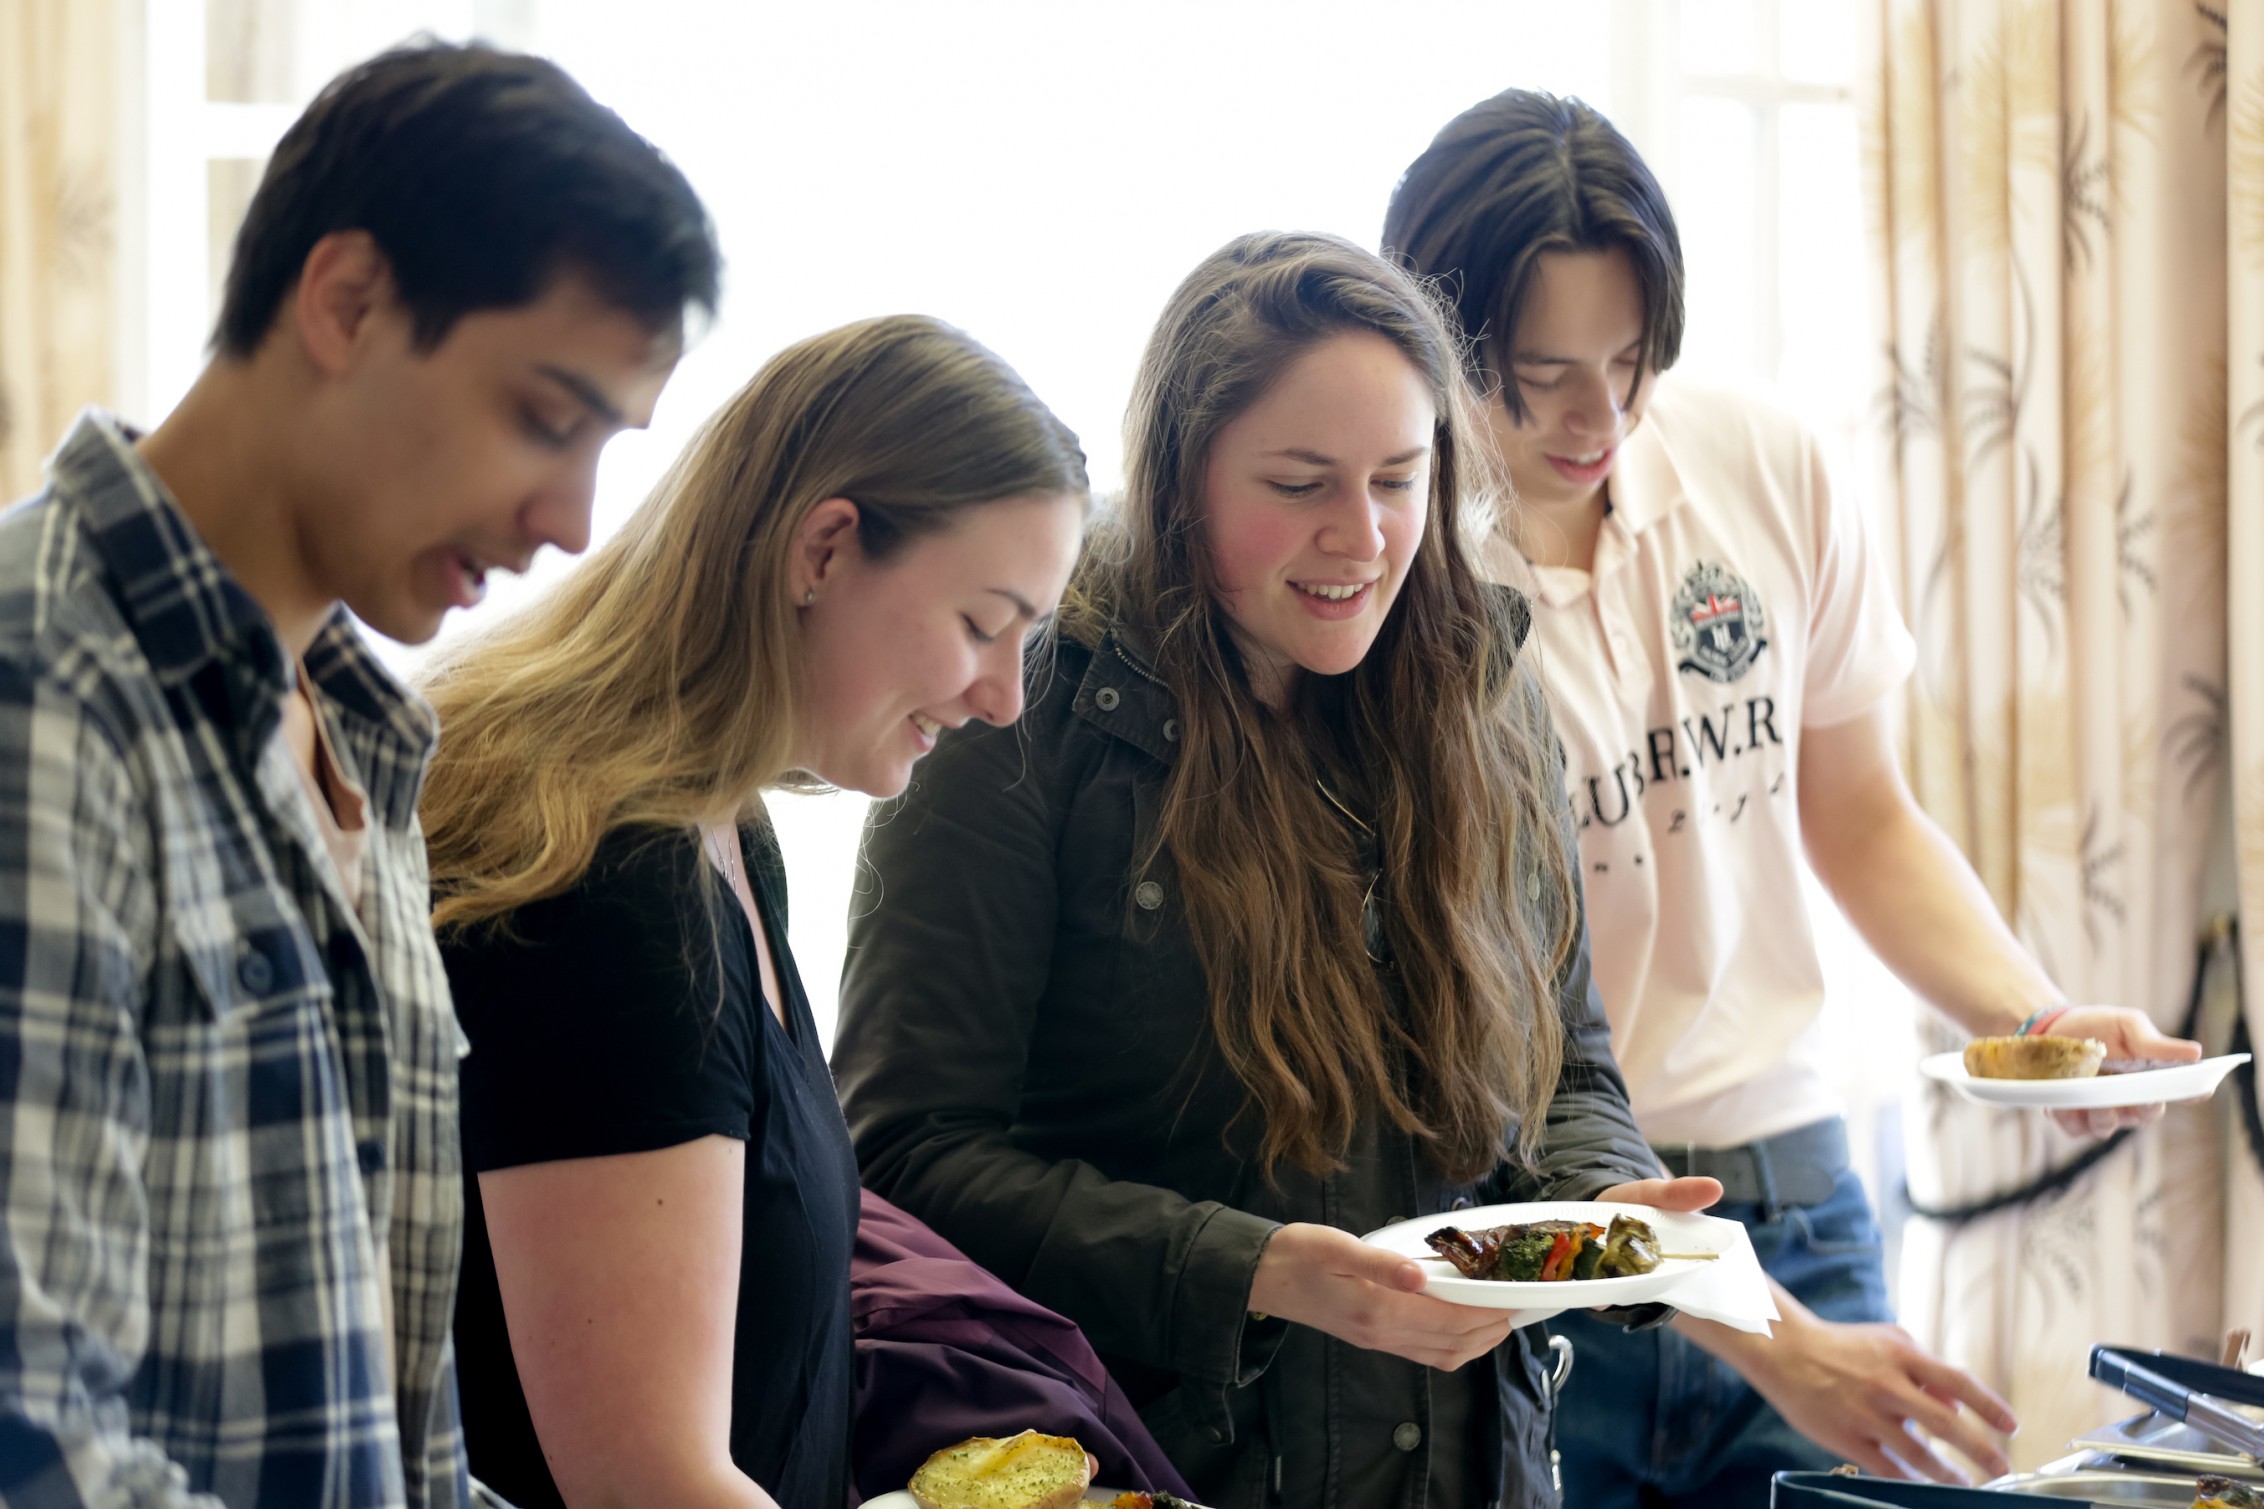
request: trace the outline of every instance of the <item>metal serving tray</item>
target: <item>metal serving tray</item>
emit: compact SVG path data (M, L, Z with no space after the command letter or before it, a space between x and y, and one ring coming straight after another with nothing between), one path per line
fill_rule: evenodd
M2185 1423L2210 1440L2216 1453L2244 1454L2249 1464L2264 1456L2264 1377L2170 1354L2102 1345L2091 1348L2089 1375L2130 1395L2168 1417Z
M2234 1454L2205 1434L2177 1420L2151 1410L2114 1423L2069 1443L2075 1448L2105 1456L2175 1468L2196 1474L2212 1473L2240 1479L2264 1480L2264 1467L2255 1458Z
M2049 1469L1995 1480L1988 1487L2012 1495L2075 1501L2093 1504L2134 1506L2138 1509L2191 1509L2195 1499L2195 1476L2081 1468L2062 1473L2052 1473Z

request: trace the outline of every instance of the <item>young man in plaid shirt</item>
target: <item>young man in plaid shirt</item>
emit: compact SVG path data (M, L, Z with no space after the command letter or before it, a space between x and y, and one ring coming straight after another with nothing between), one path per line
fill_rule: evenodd
M21 1509L73 1506L463 1506L469 1501L448 1338L463 1223L455 1106L458 1035L432 938L416 799L435 732L429 710L381 669L348 617L413 643L546 543L577 552L587 543L595 464L612 433L644 423L677 358L687 310L713 310L719 265L711 226L683 175L550 63L437 43L388 52L334 80L279 145L235 246L213 360L175 412L145 438L92 411L61 441L45 492L0 517L0 1502Z

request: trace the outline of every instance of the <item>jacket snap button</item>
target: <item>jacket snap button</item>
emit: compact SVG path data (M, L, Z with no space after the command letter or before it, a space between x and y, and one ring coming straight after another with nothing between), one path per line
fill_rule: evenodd
M1179 725L1175 719L1169 719L1163 724L1163 736L1167 742L1176 742L1179 736Z
M1402 1452L1413 1452L1422 1442L1422 1432L1419 1426L1413 1422L1403 1422L1394 1429L1392 1436L1393 1445Z
M1208 1434L1213 1443L1223 1443L1226 1438L1224 1430L1216 1425L1208 1428Z
M1153 880L1141 882L1134 892L1136 903L1143 909L1152 911L1161 907L1164 899L1163 887Z
M239 982L246 991L255 994L265 993L273 983L273 969L267 958L257 950L248 950L238 959L237 974Z
M1466 1196L1457 1196L1452 1201L1450 1209L1454 1211L1459 1211L1472 1208L1472 1201Z
M1096 706L1104 712L1114 711L1120 703L1120 695L1114 687L1103 687L1096 692L1094 699Z

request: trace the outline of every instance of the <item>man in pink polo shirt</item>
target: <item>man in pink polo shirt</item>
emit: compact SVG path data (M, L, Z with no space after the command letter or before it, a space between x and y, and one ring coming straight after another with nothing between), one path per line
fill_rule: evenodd
M1891 700L1913 665L1914 649L1857 513L1832 497L1813 438L1758 403L1661 378L1680 348L1683 268L1671 210L1641 158L1602 116L1576 101L1510 90L1452 121L1402 179L1387 215L1383 243L1454 298L1488 392L1493 435L1520 497L1498 565L1536 592L1537 643L1567 759L1599 985L1638 1122L1668 1171L1723 1181L1722 1214L1744 1221L1776 1285L1784 1320L1770 1340L1684 1317L1667 1330L1632 1333L1567 1317L1581 1365L1558 1414L1568 1504L1760 1505L1774 1471L1851 1460L1879 1474L1957 1478L1915 1431L1938 1437L1994 1472L2006 1462L1990 1433L2015 1426L2003 1401L1890 1324L1878 1228L1847 1158L1844 1128L1818 1054L1824 983L1804 896L1804 866L1813 869L1872 948L1920 995L1979 1036L2038 1030L2104 1039L2115 1056L2193 1059L2199 1046L2165 1038L2135 1009L2064 1006L2058 989L2008 931L1975 874L1909 795L1895 757ZM2097 1133L2151 1112L2065 1113Z

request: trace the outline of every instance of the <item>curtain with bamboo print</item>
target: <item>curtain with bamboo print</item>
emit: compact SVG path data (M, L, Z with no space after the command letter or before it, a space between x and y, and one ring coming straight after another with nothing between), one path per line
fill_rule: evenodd
M40 463L84 404L114 402L112 394L117 54L113 0L0 0L0 507L41 486Z
M2072 999L2144 1007L2169 1031L2185 1021L2207 918L2239 896L2249 919L2242 961L2220 940L2197 1030L2219 1052L2234 1033L2236 970L2245 967L2250 1026L2264 1025L2264 5L2162 0L1865 0L1871 32L1863 99L1876 292L1884 338L1880 417L1906 612L1923 646L1908 705L1906 764L1921 800L1965 850L2006 915ZM2063 1192L1964 1224L1914 1220L1901 1267L1904 1320L1920 1339L2005 1391L2025 1422L2014 1457L2029 1467L2130 1405L2085 1380L2089 1344L2109 1340L2213 1355L2226 1325L2264 1326L2264 1193L2230 1091L2131 1136ZM1911 1126L1911 1194L1923 1209L1970 1206L2063 1167L2088 1147L2035 1114L1989 1111L1930 1086ZM1929 1018L1927 1051L1954 1046L1959 1034Z

